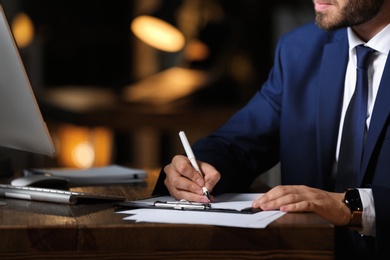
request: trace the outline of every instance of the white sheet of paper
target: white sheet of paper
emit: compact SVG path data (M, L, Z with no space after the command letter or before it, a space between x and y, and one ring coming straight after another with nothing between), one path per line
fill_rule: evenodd
M116 212L122 214L131 215L124 218L124 220L133 220L137 222L167 223L176 224L198 224L224 226L247 228L263 228L286 213L278 211L264 211L254 214L242 214L232 213L210 212L188 211L175 210L152 209L135 209ZM224 194L216 198L215 203L211 203L213 208L224 208L240 210L251 206L253 200L262 194ZM175 201L171 196L164 196L162 197L157 197L139 201L141 202L153 204L156 200L167 201ZM158 214L155 213L158 210Z
M167 210L158 209L158 215L155 209L136 209L121 213L128 214L135 214L131 216L125 217L124 220L134 220L138 222L169 223L174 224L198 224L211 225L235 227L248 228L265 228L270 223L283 215L285 213L278 211L266 211L253 214L241 214L231 213L209 212L189 211Z

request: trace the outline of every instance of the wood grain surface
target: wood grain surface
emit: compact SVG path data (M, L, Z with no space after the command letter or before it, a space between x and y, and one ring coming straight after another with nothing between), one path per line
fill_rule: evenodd
M124 215L115 213L116 207L111 203L71 205L64 205L13 199L0 199L8 203L0 208L0 236L2 241L0 245L0 259L165 259L270 259L333 259L333 237L334 227L316 215L303 213L287 214L274 222L264 229L248 229L199 225L139 223L123 220ZM141 199L150 197L158 172L150 170L146 182L142 184L118 185L71 188L76 191L126 196L127 200Z

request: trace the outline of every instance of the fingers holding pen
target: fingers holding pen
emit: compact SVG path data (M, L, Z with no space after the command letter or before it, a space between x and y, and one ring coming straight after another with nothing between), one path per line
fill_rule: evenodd
M182 190L186 190L194 192L199 189L201 191L201 186L195 181L198 180L194 177L200 178L198 173L194 170L188 160L185 156L177 155L173 159L170 165L165 166L164 170L167 176L168 183L172 186Z
M171 195L177 199L185 199L190 201L203 202L210 202L205 199L203 188L205 186L210 193L213 190L215 186L220 179L220 174L214 167L207 163L199 161L197 162L203 174L198 173L185 155L176 155L172 160L171 164L165 166L164 170L166 174L165 184ZM214 200L211 195L211 200Z
M211 192L219 181L221 177L220 173L211 165L207 163L198 161L200 167L202 171L204 178L203 176L204 181L203 185Z
M196 177L201 179L201 184L205 182L200 175L196 172L188 161L187 157L178 155L173 158L173 159L170 165L165 166L164 170L166 174L166 178L164 182L169 191L171 195L177 199L185 199L190 201L194 201L203 202L204 198L202 188L203 187L196 182Z
M173 158L172 163L176 169L176 170L179 174L197 184L201 187L205 185L205 181L204 181L202 173L199 172L195 169L193 167L187 157L180 155L178 155Z
M168 184L168 179L165 180L165 185L166 185L172 197L173 197L178 200L184 199L188 201L199 202L205 203L209 203L208 199L204 196L202 191L200 189L201 193L201 194L194 193L184 189L180 189L171 185Z

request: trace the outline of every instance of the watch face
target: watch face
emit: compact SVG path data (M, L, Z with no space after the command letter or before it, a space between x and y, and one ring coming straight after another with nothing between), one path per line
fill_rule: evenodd
M347 190L345 196L344 201L347 206L353 211L362 211L362 203L360 198L360 194L358 190L359 189L349 189L351 190Z

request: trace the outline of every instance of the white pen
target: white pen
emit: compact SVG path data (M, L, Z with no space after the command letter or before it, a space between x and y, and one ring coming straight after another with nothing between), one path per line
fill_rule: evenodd
M179 134L179 136L181 140L183 146L189 160L191 164L198 173L203 177L203 175L198 165L195 157L187 138L184 131L180 131ZM207 188L206 187L202 187L203 192L206 198L210 201L210 194Z

